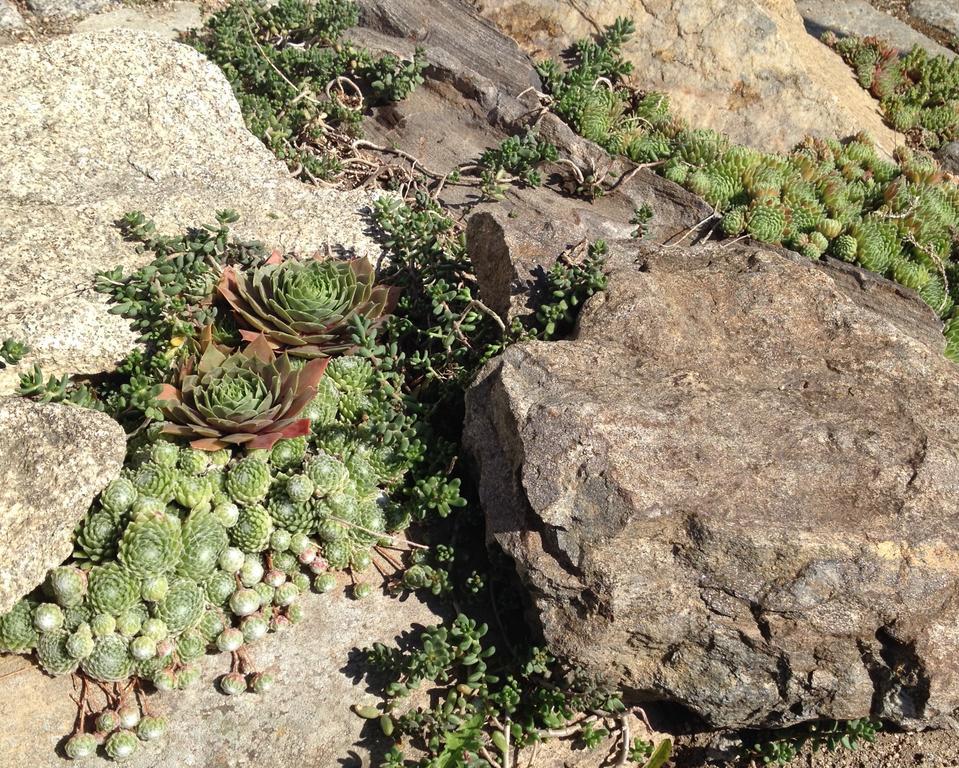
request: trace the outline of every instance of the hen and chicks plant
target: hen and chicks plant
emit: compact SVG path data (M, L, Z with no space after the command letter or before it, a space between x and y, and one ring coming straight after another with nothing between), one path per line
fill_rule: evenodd
M912 288L944 320L948 355L956 360L959 353L959 322L954 318L959 284L956 256L959 252L959 187L928 154L902 147L888 160L865 133L845 142L807 138L787 154L767 153L730 143L726 137L710 129L695 129L671 115L665 95L640 93L626 79L631 70L620 50L632 31L631 23L620 19L596 41L578 42L568 68L550 60L538 66L553 110L576 130L613 153L624 154L637 162L654 164L660 174L700 196L715 209L712 231L727 237L749 236L764 242L780 244L815 260L828 255L860 266ZM953 74L959 63L928 63L923 54L914 52L894 68L901 76L926 84L924 93L946 100ZM893 66L888 55L879 68ZM878 61L870 60L873 74Z
M833 33L825 33L822 41L836 50L853 70L861 86L866 89L877 99L888 123L896 130L906 134L912 145L919 148L934 149L959 138L959 58L931 54L918 44L904 55L886 41L876 37L839 37Z

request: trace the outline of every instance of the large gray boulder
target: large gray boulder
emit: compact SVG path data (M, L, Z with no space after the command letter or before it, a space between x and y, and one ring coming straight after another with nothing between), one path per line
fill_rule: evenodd
M129 269L145 260L129 243L123 242L114 222L127 211L143 210L162 232L174 233L211 221L216 210L233 207L241 217L234 230L240 237L260 239L269 247L312 251L326 244L355 250L359 255L377 255L379 248L368 238L362 210L369 202L368 193L316 188L296 181L264 145L247 131L238 105L222 72L193 49L146 33L116 30L71 35L39 43L5 47L0 79L0 239L0 339L11 337L28 342L34 351L18 366L0 371L0 393L13 391L19 373L39 362L47 373L93 374L114 369L117 361L133 348L136 337L124 319L108 313L104 297L92 290L95 273L121 265Z
M781 725L819 717L843 719L877 715L906 726L950 724L959 702L959 532L959 368L945 358L937 319L912 293L857 269L813 264L793 254L745 243L701 248L619 249L606 292L588 301L571 341L519 343L487 366L467 396L466 442L476 462L489 537L511 557L529 598L530 615L554 652L623 687L631 701L662 699L682 704L714 727Z
M0 398L0 564L0 615L9 610L18 599L42 582L48 569L61 564L72 551L72 533L77 523L83 518L93 498L107 483L118 475L125 455L126 441L122 428L106 415L78 407L54 404L40 404L18 397Z

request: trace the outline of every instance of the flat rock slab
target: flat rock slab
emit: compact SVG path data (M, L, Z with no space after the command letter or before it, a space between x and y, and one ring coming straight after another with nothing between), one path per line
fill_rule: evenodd
M478 471L489 536L511 556L529 596L531 614L552 651L625 690L630 701L663 699L680 703L714 727L779 725L821 717L843 719L877 715L904 725L947 724L959 705L959 524L954 501L959 490L959 368L945 358L937 319L911 292L852 268L824 267L763 246L741 245L647 250L616 246L608 291L587 302L573 340L517 344L488 365L468 395L466 437Z
M832 31L841 36L876 36L884 39L902 51L906 51L917 45L936 55L954 56L954 53L899 19L876 8L866 0L797 0L796 5L803 18L810 33L818 38L826 31Z
M183 32L200 27L203 21L203 13L198 3L190 2L166 2L155 5L141 4L121 7L87 17L74 26L74 32L90 32L117 29L126 29L154 34L173 40L178 39Z
M0 268L6 279L0 282L0 336L26 341L35 351L19 365L0 371L0 393L13 391L19 373L39 362L48 374L108 372L134 346L135 336L124 319L108 314L104 297L92 291L95 273L121 265L130 269L146 260L128 243L122 241L114 222L127 211L140 210L155 220L159 231L174 234L211 220L218 209L233 208L242 216L234 230L240 237L261 240L270 247L310 252L326 244L374 257L380 250L368 236L363 212L370 195L314 188L292 179L284 166L246 129L237 103L221 71L191 48L146 33L118 30L65 36L41 44L19 44L5 48L0 79L0 203Z
M576 39L594 35L620 16L634 19L636 35L623 47L624 54L634 65L634 81L639 88L667 92L675 112L696 127L712 128L728 134L735 141L768 151L787 150L808 134L830 138L843 137L866 129L888 153L903 140L884 124L873 99L857 84L842 59L808 34L793 0L718 0L709 3L698 0L611 0L476 0L480 11L537 57L556 56Z
M61 564L71 552L73 529L85 514L94 496L111 480L119 474L126 451L126 438L120 426L106 415L79 407L53 404L40 404L18 397L0 398L0 563L0 615L9 610L18 599L42 582L48 569Z
M913 0L909 6L909 13L929 24L940 28L954 35L959 36L959 9L954 0Z
M414 624L429 625L441 620L416 598L399 600L377 593L363 601L350 600L341 591L324 595L306 595L302 599L306 614L304 621L277 634L271 634L250 649L258 668L270 667L276 671L277 685L264 695L244 694L228 697L218 692L212 681L229 668L229 655L207 656L201 662L203 677L192 689L149 697L149 707L168 718L168 732L160 743L145 745L123 765L133 768L247 768L307 766L357 768L370 765L369 753L355 743L378 726L351 713L351 705L376 704L376 700L359 681L363 668L350 653L377 641L389 644ZM76 710L69 697L74 691L69 677L50 678L21 658L0 657L0 715L7 726L0 731L0 754L4 765L34 768L62 768L66 763L56 749L72 728ZM85 766L110 766L115 764L99 757L82 761Z
M27 8L32 12L45 21L54 20L69 20L108 10L118 5L118 0L26 0Z

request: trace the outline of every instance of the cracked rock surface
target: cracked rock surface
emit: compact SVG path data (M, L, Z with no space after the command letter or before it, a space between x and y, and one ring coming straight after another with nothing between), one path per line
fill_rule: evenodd
M780 725L820 717L846 719L875 714L907 727L949 724L959 704L959 524L955 502L959 484L959 368L944 358L937 319L911 292L849 267L823 266L760 245L646 249L623 243L614 248L609 290L588 301L571 341L519 343L486 367L467 398L467 443L477 466L489 537L509 554L528 595L530 614L553 651L624 687L629 699L675 701L717 727Z

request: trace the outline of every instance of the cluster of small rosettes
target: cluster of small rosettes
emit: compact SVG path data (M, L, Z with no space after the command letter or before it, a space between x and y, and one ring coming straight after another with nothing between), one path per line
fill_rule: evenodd
M877 98L889 124L898 131L905 133L914 146L932 149L959 138L959 59L930 54L918 45L904 55L887 42L875 37L860 38L853 36L840 38L831 32L823 36L824 42L834 48L854 71L861 86Z
M79 730L65 740L63 745L64 753L70 759L75 760L93 756L100 747L104 756L115 761L123 761L133 756L138 750L141 742L152 742L160 740L166 731L167 725L165 718L144 714L139 704L121 704L115 708L104 709L92 719L93 731Z
M373 382L373 369L364 359L345 357L330 363L331 374L307 409L313 430L309 437L279 440L271 450L232 455L227 449L209 453L155 439L136 450L122 476L110 482L76 532L73 560L50 571L43 586L0 618L0 652L34 653L42 669L56 676L76 671L99 683L121 683L135 677L161 690L185 689L200 678L197 660L207 652L232 653L235 660L265 635L302 620L303 612L298 597L307 591L328 592L338 585L333 571L349 569L356 575L371 565L371 547L387 541L387 491L403 474L387 451L366 439L349 423ZM219 681L223 693L266 692L274 680L270 673L234 671ZM106 755L120 759L130 754L143 734L130 726L100 737ZM68 753L88 754L91 741L83 733L71 738ZM369 594L373 586L357 582L352 589L356 598Z

